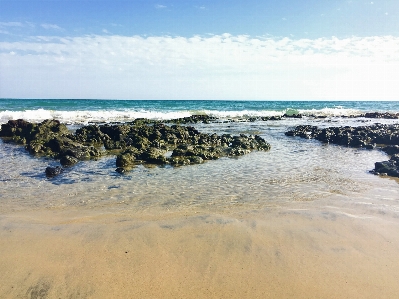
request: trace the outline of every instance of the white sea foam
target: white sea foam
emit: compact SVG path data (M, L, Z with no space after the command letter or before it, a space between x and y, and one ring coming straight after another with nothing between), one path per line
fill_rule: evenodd
M324 116L328 117L349 116L353 115L357 116L362 114L361 110L351 109L345 109L341 107L336 107L334 108L312 109L294 109L288 108L282 111L270 110L253 110L231 111L221 111L205 110L206 114L220 118L238 118L257 117L261 117L282 116L285 114L291 115L294 114L301 114L305 116Z
M18 111L0 111L0 123L5 123L9 120L14 119L24 119L33 122L40 122L46 119L57 119L65 123L82 124L86 124L90 122L124 122L131 121L137 118L144 118L161 120L188 117L195 114L203 114L222 119L231 118L235 119L239 118L262 117L281 116L285 114L301 114L307 116L325 116L329 117L340 116L360 115L362 113L358 110L339 108L331 108L302 110L292 109L288 108L282 111L270 110L240 110L230 111L208 110L193 110L167 111L135 110L131 109L119 110L78 110L74 111L56 110L50 110L42 109Z
M24 119L33 122L40 122L46 119L57 119L65 123L82 124L86 124L90 122L124 122L131 121L137 118L161 119L171 119L187 117L193 114L187 111L169 111L165 112L141 110L140 111L134 110L94 110L86 111L82 110L76 111L66 111L52 110L38 109L36 110L14 111L4 111L0 112L0 122L5 124L8 120L17 119Z
M317 116L325 116L329 117L340 116L349 116L353 115L357 116L363 113L359 110L353 109L347 109L343 108L340 106L333 108L325 108L317 110L317 109L302 110L298 110L299 113L303 115L310 116L312 115Z
M262 110L252 110L230 111L223 111L205 110L205 113L208 115L219 118L237 118L258 117L265 117L278 116L282 116L284 113L284 111Z

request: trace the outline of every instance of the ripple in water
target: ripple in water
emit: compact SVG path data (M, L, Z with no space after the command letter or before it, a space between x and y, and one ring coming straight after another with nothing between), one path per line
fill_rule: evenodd
M45 158L32 158L22 147L0 142L0 161L3 171L0 176L2 210L29 209L38 207L59 208L71 206L105 207L116 209L147 211L153 209L170 210L199 209L216 210L229 208L252 209L294 201L311 201L335 195L349 196L355 193L364 194L385 180L367 173L374 167L374 162L385 160L387 156L381 152L347 148L333 145L323 145L317 141L294 138L284 136L284 131L295 122L281 122L265 122L198 125L198 129L210 132L238 134L242 133L255 132L265 138L273 146L270 152L255 152L239 158L224 158L199 165L175 168L169 167L146 168L140 165L124 176L115 172L115 157L108 157L95 161L84 161L55 178L47 179L44 174L44 169L50 164L56 165L55 161Z

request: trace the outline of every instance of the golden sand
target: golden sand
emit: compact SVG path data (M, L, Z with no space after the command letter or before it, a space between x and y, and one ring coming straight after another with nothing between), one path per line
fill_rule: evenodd
M316 208L316 203L302 203L297 209L275 208L253 211L218 214L195 211L182 213L167 212L150 214L138 213L133 215L120 212L115 213L80 209L43 210L3 215L0 219L0 298L395 298L399 293L399 222L393 218L375 217L362 217Z

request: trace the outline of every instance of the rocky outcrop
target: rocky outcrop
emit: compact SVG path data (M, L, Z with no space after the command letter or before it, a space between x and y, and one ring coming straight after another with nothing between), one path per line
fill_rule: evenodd
M237 156L245 154L255 150L259 150L266 151L270 149L270 145L262 138L258 136L245 136L247 135L233 136L226 134L222 135L201 133L193 127L176 125L168 126L164 124L153 124L155 125L137 126L133 126L130 131L119 137L125 146L124 150L117 156L116 163L117 167L126 167L141 163L157 164L158 165L170 164L176 166L202 163L207 160L211 160L226 156ZM166 154L170 152L170 157Z
M372 112L370 113L365 113L365 114L361 116L364 116L366 118L373 118L390 119L399 119L399 113L380 112Z
M37 124L32 123L22 120L11 121L1 126L0 137L24 145L31 154L49 156L59 160L62 167L69 167L81 161L96 158L108 154L116 155L117 172L123 173L138 164L172 165L177 166L202 163L207 160L217 159L221 157L238 156L243 155L255 150L266 151L270 149L270 145L260 136L245 135L235 136L227 134L222 135L201 133L192 126L172 125L167 125L158 121L151 122L145 119L140 119L127 124L88 125L77 129L73 135L65 125L55 120L47 120ZM193 117L182 119L182 122L205 122L211 119L205 116ZM45 172L48 177L52 177L61 173L63 168L48 167Z
M297 136L308 139L315 139L325 143L331 143L344 146L371 149L378 148L390 155L390 160L375 163L375 168L371 172L375 174L385 174L390 176L399 177L399 124L391 125L378 124L371 126L349 127L332 127L321 129L315 126L306 125L304 126L297 126L295 129L284 133L288 136Z
M40 155L49 156L57 159L61 159L63 165L68 166L75 164L80 160L83 160L101 156L102 152L93 146L86 146L76 141L76 136L73 135L64 124L62 124L57 120L46 120L37 124L28 122L24 120L11 120L7 123L1 125L0 137L11 140L19 144L25 145L27 150L34 155Z
M321 129L315 126L306 125L304 126L297 126L295 129L284 133L288 136L297 136L309 139L316 139L325 143L330 143L354 147L366 147L370 145L380 144L381 145L399 145L399 124L392 125L376 124L372 126L347 127L332 127Z

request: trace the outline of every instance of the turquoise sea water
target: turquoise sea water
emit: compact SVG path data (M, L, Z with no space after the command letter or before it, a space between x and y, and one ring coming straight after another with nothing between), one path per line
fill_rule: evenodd
M66 122L79 123L94 121L126 121L141 117L160 119L165 119L189 116L193 114L206 114L218 117L273 116L271 115L293 114L335 116L343 116L356 115L366 112L372 112L376 111L383 112L399 112L399 102L345 101L266 101L199 101L145 100L141 101L133 100L94 100L20 99L0 99L0 122L3 123L11 119L23 118L33 121L40 121L47 118L56 118Z
M14 110L18 111L39 109L60 110L64 110L68 111L75 110L106 110L141 109L159 111L177 111L182 110L199 111L203 110L222 111L257 110L282 111L287 109L300 110L319 110L327 108L347 109L351 109L363 111L399 111L399 101L220 101L198 100L100 100L45 99L0 99L0 111L9 110Z

